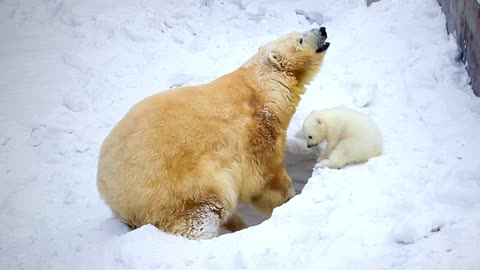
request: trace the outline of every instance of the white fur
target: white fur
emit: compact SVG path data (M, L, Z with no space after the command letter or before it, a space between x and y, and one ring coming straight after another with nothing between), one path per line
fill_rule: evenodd
M304 137L310 147L316 146L326 140L327 144L325 149L317 160L316 168L322 168L326 167L339 169L349 164L364 162L373 157L381 155L382 151L382 136L380 131L374 121L365 114L354 110L342 107L336 107L317 111L313 110L303 123L303 129Z

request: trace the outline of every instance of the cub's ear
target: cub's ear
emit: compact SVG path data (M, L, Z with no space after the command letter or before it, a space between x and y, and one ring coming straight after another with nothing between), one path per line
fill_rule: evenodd
M281 58L277 53L273 52L269 52L268 57L269 61L276 66L276 67L281 68Z

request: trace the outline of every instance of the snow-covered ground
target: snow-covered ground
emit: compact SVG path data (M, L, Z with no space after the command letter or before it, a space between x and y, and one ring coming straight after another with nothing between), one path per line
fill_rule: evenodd
M383 0L366 7L364 0L261 0L156 1L152 0L0 0L0 225L0 269L371 269L480 269L480 99L473 96L463 64L456 61L458 49L446 32L444 16L435 0ZM289 128L288 153L289 171L298 183L308 181L300 195L275 210L271 218L257 226L206 241L192 241L165 234L150 225L131 231L113 217L97 193L95 179L99 145L115 123L141 98L173 86L206 82L241 65L264 43L288 32L316 27L320 24L327 27L331 45L321 72L309 87ZM312 170L315 157L297 134L304 118L311 110L343 105L365 111L377 121L384 135L385 154L366 163L337 170ZM250 222L262 221L249 210L244 210Z

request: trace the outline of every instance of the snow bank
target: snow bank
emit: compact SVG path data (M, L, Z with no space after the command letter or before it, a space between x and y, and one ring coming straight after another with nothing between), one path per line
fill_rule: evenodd
M435 1L383 0L366 7L363 0L287 1L264 0L144 1L2 0L0 4L0 67L2 71L0 78L0 177L3 185L0 191L0 265L6 269L377 269L475 269L480 263L476 252L480 247L480 160L480 100L473 96L464 67L455 60L457 52L453 39L446 34L444 17ZM331 44L323 69L308 89L288 130L288 154L300 159L313 157L297 134L304 118L311 110L340 105L356 108L369 114L377 121L385 136L385 154L366 163L339 170L314 170L301 194L274 211L273 217L260 225L210 240L196 242L165 234L148 225L131 232L113 217L96 192L95 179L99 145L111 128L135 102L146 96L170 87L206 82L241 65L264 43L287 32L317 27L319 23L327 27Z

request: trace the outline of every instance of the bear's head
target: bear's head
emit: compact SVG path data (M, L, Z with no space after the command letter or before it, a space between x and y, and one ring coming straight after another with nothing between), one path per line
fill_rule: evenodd
M326 42L327 34L325 27L322 27L303 32L294 32L260 47L257 55L261 58L262 64L268 69L296 78L296 86L303 90L304 85L309 83L318 71L322 63L326 52L329 47L330 43Z
M321 143L326 139L327 133L327 125L320 118L317 112L313 111L304 121L303 125L303 129L304 137L307 143L308 148L314 147Z

